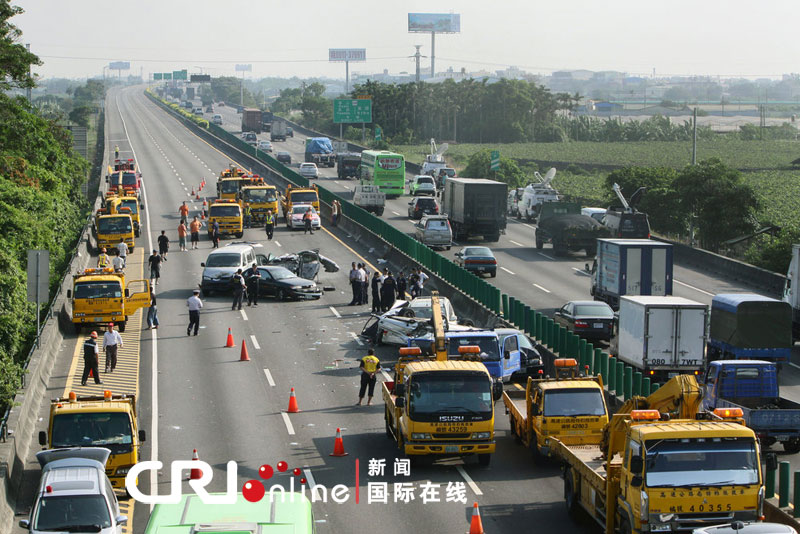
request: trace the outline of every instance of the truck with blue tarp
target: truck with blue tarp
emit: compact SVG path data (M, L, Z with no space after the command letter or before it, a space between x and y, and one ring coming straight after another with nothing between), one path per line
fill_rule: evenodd
M310 163L315 163L319 167L323 166L332 167L336 164L336 156L333 150L332 144L329 138L325 137L315 137L306 139L305 152L305 162Z
M586 270L590 272L592 279L590 293L595 300L604 301L615 310L619 310L619 298L624 295L665 296L672 295L673 287L673 248L671 244L645 239L597 239L597 255L591 268L586 264Z
M800 452L800 404L780 397L777 368L775 363L763 360L718 360L710 363L705 376L705 391L702 402L702 408L712 411L719 408L741 408L746 425L755 432L764 448L778 442L782 444L785 451L792 454Z
M713 297L711 307L709 337L707 348L707 361L723 359L758 359L771 361L780 364L789 361L792 345L792 309L789 303L751 293L719 294Z

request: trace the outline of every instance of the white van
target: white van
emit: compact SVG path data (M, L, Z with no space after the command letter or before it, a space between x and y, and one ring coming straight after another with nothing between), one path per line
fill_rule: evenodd
M221 115L220 114L216 114L212 116L212 123L218 125L222 125L223 123L223 119Z
M546 202L555 202L559 201L559 195L558 191L551 187L540 184L530 184L524 188L522 198L518 205L519 217L524 217L530 222L538 216L538 212L541 205Z
M204 268L200 287L203 297L207 297L214 291L228 292L232 290L231 280L238 269L246 270L256 263L260 265L268 265L268 259L266 255L257 251L262 245L257 243L233 242L222 248L214 249L200 266Z
M605 208L591 207L585 207L581 209L581 214L584 215L589 216L596 220L602 224L607 211Z

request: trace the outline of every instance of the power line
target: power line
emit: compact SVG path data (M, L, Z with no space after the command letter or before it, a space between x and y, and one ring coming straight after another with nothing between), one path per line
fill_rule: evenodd
M281 63L328 63L329 59L297 59L275 60L220 60L182 59L131 59L126 60L132 62L155 63L203 63L232 64L244 61L247 63L268 64ZM69 56L39 55L38 57L46 59L85 60L116 61L120 57L101 57ZM372 61L402 59L406 59L408 56L394 56L390 57L378 57L370 58L366 61Z

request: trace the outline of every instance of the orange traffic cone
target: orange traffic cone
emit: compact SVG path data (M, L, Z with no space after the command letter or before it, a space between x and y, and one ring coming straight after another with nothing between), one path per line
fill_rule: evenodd
M199 189L197 193L195 193L195 200L200 200L199 193Z
M232 335L231 328L228 329L227 340L225 346L225 348L235 347L235 343Z
M244 338L242 341L242 346L241 350L240 361L250 361L250 360L247 347Z
M340 428L337 428L334 448L334 452L330 454L330 456L337 457L341 457L349 455L344 450L343 441Z
M468 534L484 534L484 530L483 528L479 510L478 504L479 503L475 502L473 508L473 512L471 520L470 529Z
M193 185L191 191L190 196L195 196L195 191Z
M202 469L198 468L192 468L190 472L190 480L200 479L202 475ZM193 449L193 454L192 461L199 461L199 457L198 454L197 449Z
M290 397L289 404L287 411L289 413L296 413L300 412L297 401L294 389L292 386L290 393Z

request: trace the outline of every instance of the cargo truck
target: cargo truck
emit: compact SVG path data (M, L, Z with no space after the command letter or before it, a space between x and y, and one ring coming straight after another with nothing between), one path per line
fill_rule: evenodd
M778 369L790 358L792 346L792 310L788 303L755 294L741 293L743 294L718 294L713 297L712 302L707 356L709 361L720 359L759 359L772 361L778 364Z
M764 492L759 449L754 432L743 424L740 410L718 409L714 413L698 412L700 391L693 376L678 375L647 398L637 397L629 400L604 429L602 445L570 445L557 438L551 438L554 454L563 459L564 493L567 510L574 515L581 508L601 526L606 534L636 534L648 532L689 532L704 525L761 519L763 515ZM776 458L770 454L768 468L777 467ZM665 414L677 412L679 418L674 419Z
M310 163L314 163L319 167L332 167L336 164L336 159L330 139L327 137L316 137L312 138L307 138L305 144L305 162Z
M711 410L722 408L734 408L741 409L746 425L755 432L763 447L768 447L779 441L787 453L794 454L800 451L800 404L780 397L776 363L762 360L718 360L710 363L705 378L705 391L702 403L704 409Z
M622 296L619 301L619 314L616 340L612 342L610 350L619 360L632 366L654 382L662 383L677 374L687 374L700 375L705 369L706 326L708 321L708 307L704 304L680 297L666 296Z
M587 256L595 256L597 249L597 239L608 237L611 233L593 217L581 214L581 206L576 203L550 201L540 205L539 209L535 234L535 244L537 249L541 250L545 243L552 243L554 255L560 256L564 255L569 251L585 250Z
M450 222L455 240L464 240L473 236L483 236L485 240L492 242L499 242L500 234L505 232L507 222L506 209L508 187L506 183L485 179L459 178L451 178L446 180L442 198L442 212L446 214Z
M338 153L336 157L337 175L339 179L352 178L358 178L360 174L361 155L356 153Z
M597 255L591 268L586 263L586 269L592 277L590 292L594 299L606 302L614 309L618 311L620 297L626 295L644 295L663 296L672 295L673 285L673 250L671 244L641 239L597 239Z
M146 439L145 430L138 430L136 396L132 394L114 394L106 389L103 395L78 396L72 391L67 397L51 399L50 413L47 431L40 431L38 436L39 444L49 449L57 449L73 447L101 447L109 449L111 453L105 465L106 473L114 489L125 490L125 479L129 471L138 461L141 443Z
M530 448L537 463L552 455L550 440L556 438L569 445L601 445L603 428L608 424L608 412L605 401L601 377L580 376L577 361L573 359L556 359L554 363L557 376L553 377L528 378L526 390L510 389L503 392L503 400L509 419L511 434L524 445Z
M792 244L792 254L789 268L787 273L783 296L782 300L790 305L792 309L792 336L795 341L800 339L800 287L796 286L800 283L800 244Z
M274 114L270 111L261 111L261 119L262 131L267 132L271 131L271 125L274 119Z
M242 132L253 132L257 134L260 134L262 130L262 113L259 109L247 108L242 111Z
M125 332L127 319L140 308L150 306L150 280L135 280L127 281L124 272L117 272L111 267L105 268L87 268L73 275L73 288L67 291L67 299L71 301L72 314L71 318L76 334L80 333L82 326L115 324L120 332Z
M272 123L270 130L270 141L285 141L288 134L288 127L286 121L274 119Z
M385 207L386 196L377 185L356 185L354 188L353 199L353 203L365 210L378 216L383 214Z

